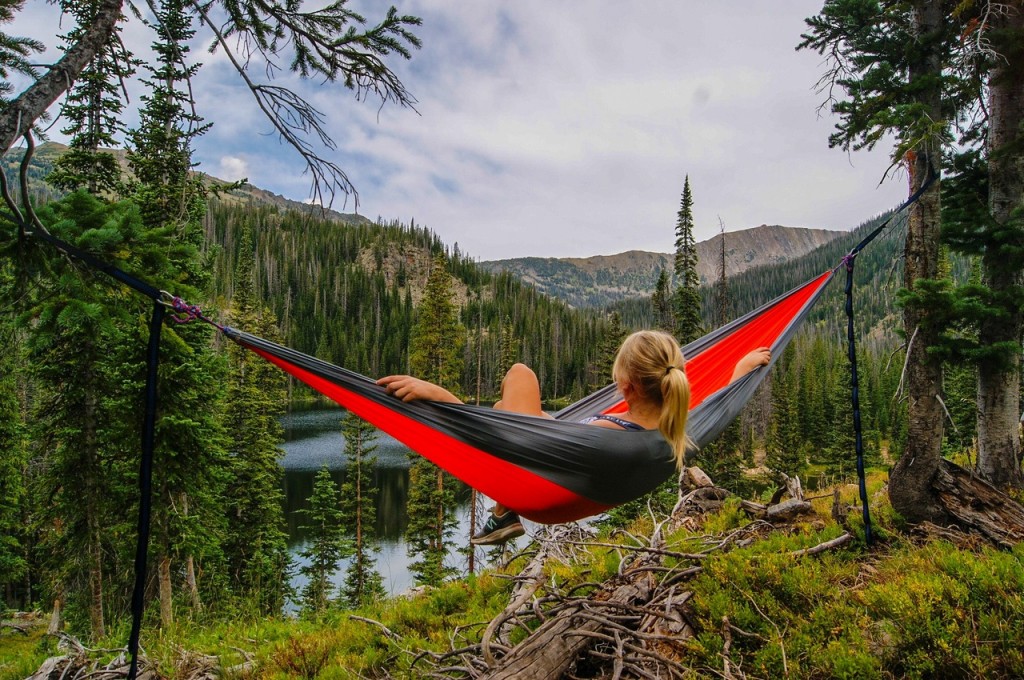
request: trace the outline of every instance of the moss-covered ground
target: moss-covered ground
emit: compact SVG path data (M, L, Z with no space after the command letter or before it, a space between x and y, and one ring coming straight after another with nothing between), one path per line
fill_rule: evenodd
M1008 552L967 540L956 544L919 537L907 531L887 503L880 474L869 485L875 541L867 546L858 511L850 515L848 527L839 527L830 515L831 497L814 500L815 512L791 525L757 533L761 538L743 547L715 552L700 562L704 570L686 585L694 591L688 606L698 634L684 645L680 663L698 677L721 676L727 638L730 665L751 678L1024 678L1024 545ZM182 650L218 658L223 668L252 661L250 678L337 678L424 677L428 671L420 652L445 650L479 639L488 621L507 605L513 575L527 562L525 555L506 566L407 598L391 599L357 611L334 611L317 620L236 618L230 621L183 621L168 631L149 625L143 633L142 647L166 678L183 678ZM27 633L0 628L0 678L24 678L58 650L40 625ZM551 564L549 581L566 588L610 578L619 566L620 552L604 545L588 548L576 564ZM736 503L729 503L720 511L706 517L699 527L669 536L669 547L681 552L709 535L730 532L751 522ZM839 536L847 528L855 539L841 548L808 557L790 554ZM857 503L855 486L839 487L845 503ZM123 637L91 643L97 649L123 646ZM650 530L650 520L639 520L627 534L638 535ZM598 542L630 542L620 534L599 536Z

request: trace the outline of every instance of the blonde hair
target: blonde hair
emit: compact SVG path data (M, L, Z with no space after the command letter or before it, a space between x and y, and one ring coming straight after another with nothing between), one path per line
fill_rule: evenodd
M646 399L652 403L660 405L659 430L672 447L677 466L683 468L688 441L686 434L690 397L690 387L684 368L684 357L675 338L665 332L646 330L633 333L623 342L615 358L612 373L614 381L628 381Z

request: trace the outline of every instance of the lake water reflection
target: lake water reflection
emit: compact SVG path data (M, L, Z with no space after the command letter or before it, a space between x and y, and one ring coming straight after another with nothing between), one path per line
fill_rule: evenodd
M336 484L341 485L345 477L346 467L341 422L345 412L338 408L322 408L314 410L291 412L280 419L285 431L283 467L283 486L289 550L296 566L292 584L298 595L306 581L297 570L304 562L299 555L306 547L309 539L300 527L305 521L299 510L308 508L316 473L326 465ZM378 460L374 472L373 486L377 491L377 533L381 550L375 555L386 588L392 594L399 594L414 585L403 535L407 524L406 508L409 477L409 449L385 433L378 433L375 455ZM465 545L469 531L469 492L467 488L460 498L455 544ZM460 554L450 556L451 564L461 571L465 570L465 557ZM332 580L340 586L348 563L344 561Z

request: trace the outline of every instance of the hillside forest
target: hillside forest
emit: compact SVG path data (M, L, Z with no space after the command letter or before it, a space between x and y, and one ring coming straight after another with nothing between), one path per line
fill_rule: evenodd
M48 634L1 656L0 672L30 675L42 659L71 648L61 664L116 645L121 656L106 659L122 676L142 637L162 675L186 678L225 671L181 650L174 635L183 629L196 645L247 645L237 670L263 677L391 677L393 667L412 677L691 677L711 671L725 677L822 677L984 675L1011 677L1024 669L1020 654L1020 542L1024 535L1020 460L1022 257L1021 113L1011 98L972 117L1007 82L1020 86L1023 7L992 18L932 0L892 4L826 2L800 44L842 61L831 74L850 98L834 103L842 122L831 143L848 149L894 135L893 163L906 170L916 199L905 212L875 216L801 258L699 283L692 211L700 187L685 177L677 219L665 218L677 248L654 293L600 307L575 307L502 272L492 272L421 224L346 218L259 201L251 191L194 173L191 155L205 128L189 97L188 40L204 25L230 50L206 6L168 0L151 6L155 58L141 64L127 53L118 29L127 8L115 0L69 4L62 67L39 74L29 59L39 45L5 34L0 63L32 80L25 93L0 108L0 129L6 133L0 231L0 590L4 608L43 616ZM523 553L487 553L498 578L478 567L481 552L453 533L455 497L467 490L417 455L410 458L407 538L417 584L430 590L425 600L386 600L374 559L374 432L355 417L345 417L345 483L320 473L301 520L313 538L298 568L286 550L279 417L320 397L218 333L217 325L237 327L367 376L409 372L435 380L468 403L495 402L505 369L519 361L535 368L548 408L557 409L609 383L615 349L634 328L664 328L685 344L836 266L839 273L736 422L657 492L605 514L592 526L555 527ZM267 55L293 44L295 73L344 82L359 95L407 106L413 101L386 61L412 57L419 20L391 9L373 26L341 2L300 18L275 4L217 2L228 35L242 34ZM927 634L899 628L898 593L859 592L907 571L882 562L865 517L870 505L882 506L881 539L908 564L937 564L957 577L918 586L943 614ZM298 98L250 83L284 138L305 159L321 193L351 191L342 169L311 151L296 131L316 129L316 115ZM38 163L34 123L61 96L60 122L73 141L65 152ZM130 128L118 82L138 72L149 89ZM843 294L844 256L883 223L887 228L853 259L852 298ZM938 544L924 560L900 536L913 527ZM805 498L799 482L833 500L830 520ZM790 494L800 520L771 515L784 492ZM855 603L840 611L820 609L848 585ZM973 652L957 646L957 630L972 625ZM832 634L848 656L814 646ZM972 579L980 582L977 602L957 589ZM343 557L349 564L341 588L330 580ZM298 593L289 586L297 568L308 584ZM140 463L139 442L152 453L152 468ZM983 44L961 40L972 31L986 31ZM877 624L855 614L867 608L884 619ZM598 641L582 660L587 635Z

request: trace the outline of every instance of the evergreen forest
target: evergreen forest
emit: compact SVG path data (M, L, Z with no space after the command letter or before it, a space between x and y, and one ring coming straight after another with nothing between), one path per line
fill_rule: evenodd
M688 173L681 180L672 273L661 271L655 295L579 310L504 273L492 273L417 221L340 219L325 211L259 200L252 187L214 181L195 170L194 151L209 131L190 84L202 65L189 52L202 38L224 57L279 139L306 164L315 205L356 192L343 168L309 141L334 149L320 109L277 79L289 75L403 109L418 104L392 67L418 51L423 20L389 7L364 17L339 0L313 10L277 0L59 2L64 17L55 64L36 64L42 43L0 32L0 128L6 152L0 190L0 678L497 678L1024 677L1024 516L1020 426L1024 269L1024 3L826 1L798 39L829 65L820 85L838 122L829 144L847 151L892 143L891 160L911 181L907 209L870 217L845 236L790 262L726 277L724 227L718 279L699 284L693 207L703 199ZM495 403L507 369L521 361L535 369L546 410L559 409L610 383L616 350L631 330L658 327L684 345L833 268L837 275L736 420L652 493L580 522L528 526L527 536L485 549L456 534L458 507L471 492L427 459L408 451L404 539L415 588L389 594L379 558L377 459L384 438L360 418L339 412L337 460L317 471L302 509L286 518L283 415L322 404L321 397L220 332L232 326L370 377L409 372L466 403ZM151 39L144 61L133 54L129 24ZM51 115L69 146L42 145ZM0 3L0 25L26 10L23 0ZM297 524L308 539L297 553L288 546L288 528ZM686 384L675 358L658 383ZM470 536L487 501L473 493ZM129 103L129 80L144 93ZM886 229L861 252L854 246Z

